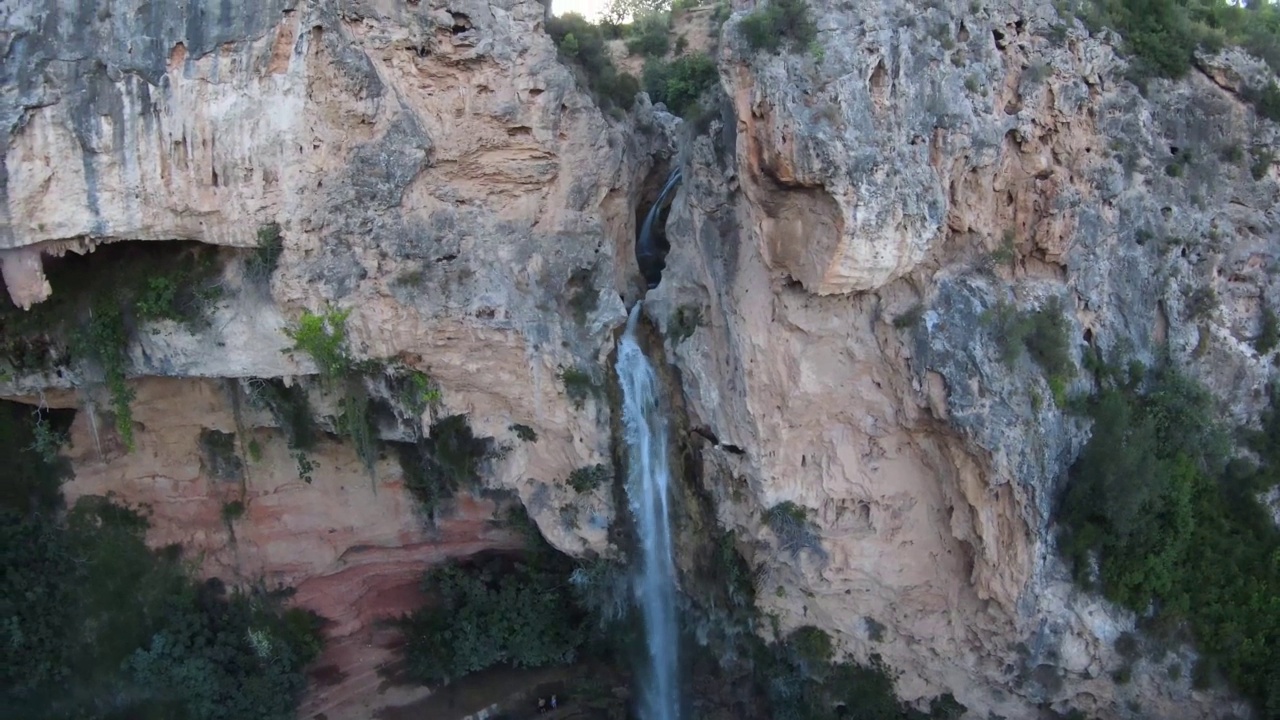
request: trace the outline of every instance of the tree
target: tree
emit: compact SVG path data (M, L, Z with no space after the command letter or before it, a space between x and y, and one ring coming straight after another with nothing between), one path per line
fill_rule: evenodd
M610 0L608 8L603 12L602 17L605 22L617 25L633 21L645 15L668 11L671 4L670 0Z

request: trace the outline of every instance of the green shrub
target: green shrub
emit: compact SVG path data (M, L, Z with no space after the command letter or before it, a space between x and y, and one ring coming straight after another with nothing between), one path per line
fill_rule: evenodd
M61 520L56 510L61 498L42 495L29 485L26 498L0 509L0 623L0 701L10 716L36 719L129 717L135 718L182 717L203 720L243 717L292 719L306 683L303 668L321 649L317 618L298 611L283 612L276 597L263 594L226 593L218 581L196 582L186 576L177 546L153 553L145 544L146 519L102 497L83 497ZM38 455L6 444L0 451L8 468L43 464ZM61 472L46 464L39 472Z
M892 680L878 656L873 656L870 666L860 666L851 662L836 662L829 638L819 629L807 626L795 630L783 640L757 649L754 661L772 717L799 720L836 720L842 717L865 718L869 720L895 720L921 717L918 713L902 703L895 696Z
M536 442L538 438L536 431L527 425L517 423L509 426L509 429L516 434L517 438L525 442Z
M1261 462L1256 468L1243 461L1226 462L1232 454L1227 434L1219 427L1214 399L1204 389L1170 369L1160 369L1141 383L1107 386L1088 408L1095 424L1089 442L1070 472L1058 516L1064 531L1060 545L1082 583L1091 584L1090 566L1096 561L1100 590L1110 599L1143 614L1154 608L1157 623L1169 626L1187 624L1204 658L1220 667L1233 686L1263 709L1280 685L1280 626L1275 621L1275 609L1280 606L1280 535L1267 512L1258 503L1255 496L1280 481L1280 414L1272 410L1263 415L1263 431L1244 435L1244 440ZM1203 683L1211 673L1197 666L1192 679Z
M701 309L694 305L685 304L680 306L673 312L668 324L668 333L673 344L678 344L690 338L702 324L703 320Z
M618 71L608 52L602 28L589 22L581 14L567 13L550 19L547 24L547 31L556 44L562 58L576 68L580 78L593 94L603 109L619 108L624 111L633 108L636 94L640 91L639 81L632 75Z
M224 503L222 507L221 515L224 522L229 525L243 516L246 508L242 501L238 500Z
M1253 344L1256 351L1261 354L1266 354L1280 344L1280 319L1274 311L1264 302L1261 312L1261 316L1259 333L1254 339Z
M1256 147L1251 150L1252 160L1250 167L1251 175L1255 181L1260 181L1267 176L1274 161L1274 153L1268 148L1260 148Z
M401 621L405 636L404 656L409 673L417 680L433 684L446 682L495 666L532 667L566 664L575 660L586 637L585 613L576 605L565 570L542 568L498 558L467 566L450 566L433 571L424 578L423 589L431 599L428 605Z
M593 491L603 483L611 479L611 473L608 467L602 464L580 467L571 472L567 482L577 493L584 493Z
M790 501L784 501L769 508L764 515L765 524L775 533L779 540L779 550L787 551L794 557L804 550L809 550L822 559L826 557L816 526L810 520L808 510Z
M1061 298L1052 295L1042 307L1033 311L1021 312L1008 303L1001 303L988 312L987 319L998 342L1002 360L1010 366L1017 362L1025 349L1049 379L1052 388L1055 383L1064 387L1067 380L1074 377L1076 369L1070 353L1070 327Z
M599 386L590 374L575 368L563 368L560 374L560 378L565 387L566 393L576 406L580 409L587 399L597 394L600 390Z
M925 311L925 307L923 303L917 302L901 314L894 318L892 322L893 327L901 331L916 326L923 317Z
M304 310L295 327L286 329L285 334L294 341L291 352L301 351L309 355L315 362L322 378L329 382L344 377L353 367L346 341L346 321L350 314L351 309L343 310L329 309L318 315Z
M703 53L682 56L670 62L652 59L646 62L643 74L644 88L654 103L664 103L673 114L683 116L694 107L701 96L720 80L715 61Z
M407 488L419 502L426 516L433 518L440 502L451 497L460 489L479 486L482 463L492 455L494 439L475 435L465 415L452 415L440 419L431 426L429 436L414 443L396 443L395 447Z
M264 284L269 282L278 266L279 260L283 253L283 240L279 224L271 223L260 227L257 233L258 245L248 256L245 261L245 270L246 278L252 282Z
M670 16L665 13L654 12L646 14L636 19L631 26L631 36L627 42L628 52L651 58L660 58L666 56L670 49Z
M816 26L810 17L810 13L806 0L770 0L769 4L750 13L741 20L739 28L750 49L774 52L786 45L794 52L806 48L816 39Z
M1280 120L1280 88L1273 81L1267 83L1262 89L1247 88L1243 96L1252 103L1259 115L1274 122Z

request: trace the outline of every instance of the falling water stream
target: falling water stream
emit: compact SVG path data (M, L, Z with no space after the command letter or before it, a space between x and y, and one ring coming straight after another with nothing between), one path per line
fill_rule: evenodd
M641 305L638 301L633 308L618 347L616 369L623 396L623 424L627 451L628 473L626 488L637 527L641 549L640 565L635 577L635 593L643 616L649 665L641 675L640 715L643 720L677 720L679 716L677 669L677 629L675 591L676 578L671 535L669 504L670 469L668 463L667 423L658 402L659 385L653 368L637 342L636 331Z

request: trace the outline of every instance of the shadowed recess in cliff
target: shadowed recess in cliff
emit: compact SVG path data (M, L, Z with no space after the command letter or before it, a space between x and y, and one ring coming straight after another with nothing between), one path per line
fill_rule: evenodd
M635 247L637 263L649 289L656 288L661 280L662 272L665 267L665 259L670 247L667 241L664 226L664 210L668 209L667 201L673 194L676 187L681 182L681 174L678 168L672 171L654 203L647 212L638 234Z

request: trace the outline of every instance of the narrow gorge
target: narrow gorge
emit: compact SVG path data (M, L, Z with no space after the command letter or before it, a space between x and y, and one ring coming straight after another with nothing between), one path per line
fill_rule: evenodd
M763 719L1280 718L1280 416L1274 405L1280 350L1280 132L1280 7L1218 0L886 0L609 0L589 19L540 0L9 0L0 10L0 444L6 459L0 502L0 704L18 717L358 720L509 718Z

